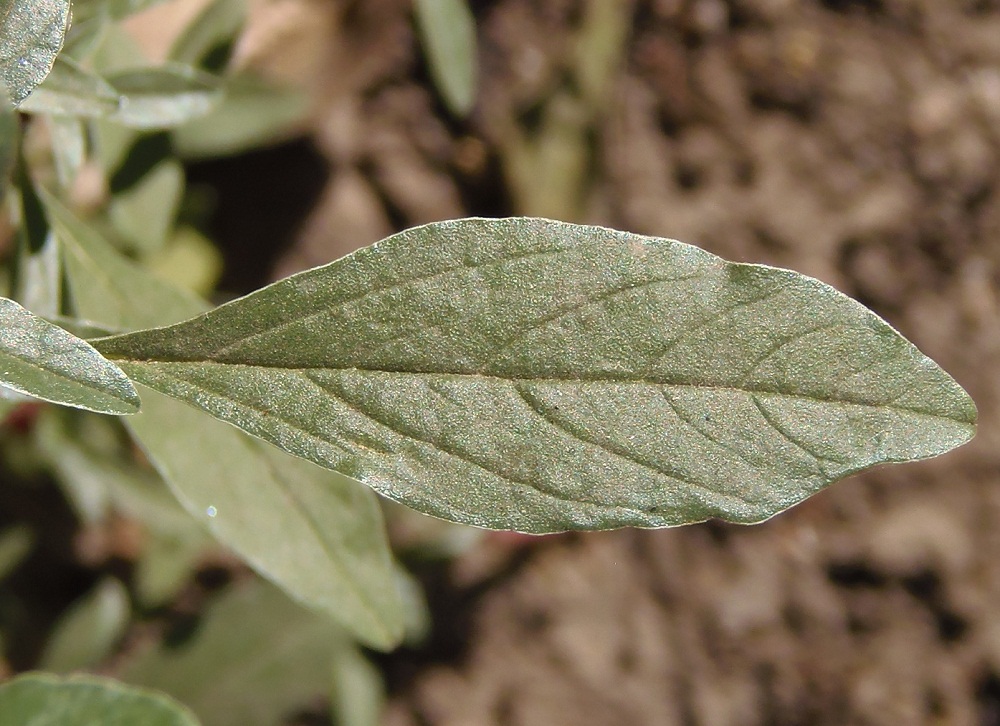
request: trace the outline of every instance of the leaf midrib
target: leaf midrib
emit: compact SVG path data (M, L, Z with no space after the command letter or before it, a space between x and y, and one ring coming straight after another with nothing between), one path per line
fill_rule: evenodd
M478 372L460 372L379 368L367 368L355 366L307 365L282 365L227 362L209 359L197 360L167 360L130 358L111 354L104 357L120 364L145 365L192 365L228 367L232 369L245 368L299 372L315 370L334 372L356 372L360 373L447 377L460 379L471 378L491 380L514 384L520 383L567 384L639 385L676 388L682 388L745 394L750 396L761 395L798 400L803 400L832 405L846 405L898 411L925 417L953 421L960 424L974 425L974 421L937 412L906 407L893 402L878 403L840 398L832 398L815 395L726 385L629 378L601 377L597 378L518 375L501 375Z

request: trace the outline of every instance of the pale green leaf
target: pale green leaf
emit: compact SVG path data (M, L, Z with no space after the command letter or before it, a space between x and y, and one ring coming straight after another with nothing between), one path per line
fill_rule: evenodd
M457 115L464 116L471 108L475 99L477 77L476 40L474 20L466 0L415 0L414 6L417 25L428 61L432 77L448 108Z
M65 189L71 186L86 158L87 148L86 128L84 122L76 118L64 117L51 117L50 124L53 156L60 186Z
M378 726L383 723L382 715L386 699L385 686L381 671L362 653L356 648L341 648L335 655L333 670L333 686L331 694L331 711L334 716L334 723L338 726Z
M343 637L329 620L297 606L276 590L259 581L227 592L208 607L202 621L187 643L175 648L161 647L137 655L124 669L123 678L130 682L162 690L189 705L207 726L278 726L285 717L309 704L312 699L329 691L332 660L336 651L346 646Z
M321 610L369 644L386 650L402 638L403 616L377 501L354 481L268 447L195 410L155 392L143 390L143 411L130 427L148 455L186 509L207 526L217 539L236 550L252 567L306 605Z
M217 537L247 560L259 572L287 590L295 599L325 612L373 646L388 648L400 639L404 620L378 505L370 491L351 480L263 446L232 428L150 390L143 397L143 418L130 428L182 505ZM70 287L83 317L127 329L158 315L163 324L204 310L204 304L180 293L126 262L53 199L44 198L57 228L65 231Z
M95 117L99 118L113 115L117 112L122 98L120 93L100 76L84 68L70 58L60 57L56 61L49 75L21 105L20 110L29 113L79 117Z
M12 300L0 297L0 383L16 391L52 402L99 412L114 414L131 414L139 409L139 398L130 381L118 367L105 359L88 343L32 314Z
M237 76L226 80L226 93L224 99L208 114L179 126L172 132L177 153L184 158L197 158L234 154L285 140L296 133L301 133L310 105L309 97L300 90L275 88L253 78Z
M436 516L480 526L538 532L591 528L672 526L716 517L742 523L761 522L850 473L875 464L936 456L968 441L975 433L976 407L958 384L880 318L818 280L777 268L731 263L681 242L543 220L522 219L447 221L406 231L321 268L293 276L184 323L95 342L136 380L201 408L297 455L357 477L384 495Z
M113 119L127 126L140 129L159 129L172 127L207 114L223 98L222 88L218 79L197 69L177 64L168 64L161 66L134 70L120 71L108 77L108 81L123 97L119 110Z
M165 159L155 166L132 186L114 195L109 206L109 215L117 231L137 249L146 254L162 249L173 224L180 203L184 185L184 173L180 163L173 159Z
M123 585L116 579L107 578L71 606L56 627L47 644L40 662L40 667L44 670L63 673L92 667L108 656L123 634L129 617L129 606L128 595Z
M17 158L20 141L20 127L17 115L9 98L0 83L0 204L6 197Z
M176 39L167 56L173 61L191 65L199 65L218 48L232 42L245 23L248 9L246 0L214 0L205 7L198 16L189 23L182 34Z
M95 229L79 218L52 195L43 192L42 197L50 222L63 243L65 264L75 305L81 317L117 330L149 327L183 319L205 309L205 305L192 296L178 291L166 283L147 274L143 270L120 255Z
M198 726L198 721L187 708L164 695L150 690L128 686L111 679L88 675L57 676L45 673L26 673L0 686L0 723L23 726L134 726Z
M33 547L35 538L30 528L26 525L15 525L0 532L0 580L4 579L19 566L28 555Z
M48 74L63 44L70 17L70 0L0 0L0 82L7 90L14 104L19 105Z

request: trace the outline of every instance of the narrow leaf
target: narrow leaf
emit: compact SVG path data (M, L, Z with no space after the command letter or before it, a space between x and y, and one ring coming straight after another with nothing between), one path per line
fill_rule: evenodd
M124 96L115 119L126 126L141 129L160 129L175 126L208 113L222 99L222 91L218 79L196 69L176 64L169 64L158 67L119 72L108 77L109 83Z
M124 668L123 676L127 681L162 690L189 705L208 726L235 726L282 723L282 717L307 705L311 699L328 692L334 653L349 645L330 621L297 606L273 588L259 582L230 590L209 606L201 622L189 641L175 648L162 647L138 654Z
M30 313L15 302L5 298L0 298L0 383L16 391L52 402L104 413L117 414L131 414L139 409L139 397L130 381L119 368L105 359L88 343Z
M168 57L173 61L194 66L199 66L220 47L232 43L245 23L248 10L246 0L214 0L205 7L199 15L190 22L171 47Z
M234 549L259 572L288 591L297 600L325 612L373 646L387 648L398 642L403 630L403 617L378 503L368 489L336 473L323 470L265 446L229 426L152 391L144 392L143 418L130 428L182 505L225 544ZM82 316L127 329L158 314L165 323L197 313L205 305L180 293L124 261L102 240L51 199L45 198L51 213L66 234L70 285Z
M6 92L0 83L0 204L6 197L17 158L20 139L20 128L16 112Z
M873 313L819 281L783 269L732 263L680 242L537 219L447 221L403 232L324 267L301 273L178 325L99 341L96 345L141 383L196 405L299 456L358 478L386 496L440 517L487 527L539 532L584 528L672 526L717 517L742 523L761 522L850 473L875 464L936 456L968 441L975 433L976 407L958 384Z
M473 17L466 0L415 0L415 10L417 25L429 64L432 77L448 108L458 116L464 116L471 108L475 98L477 69L475 28Z
M70 17L70 0L0 0L0 82L7 90L14 105L19 105L48 74L63 44Z
M116 579L107 578L73 605L58 624L48 642L41 660L41 667L46 670L63 673L92 667L108 656L124 632L129 614L128 595L123 585Z
M127 686L111 679L87 675L61 677L45 673L27 673L0 686L0 723L36 726L131 726L138 724L145 726L198 726L198 721L188 709L165 695L146 689Z
M56 60L51 72L45 80L20 106L20 110L29 113L63 116L100 118L113 115L118 110L121 100L121 94L100 76L84 68L69 58L61 57Z
M113 196L109 210L110 217L117 230L140 251L147 254L160 250L165 244L183 195L184 173L180 163L173 159L166 159L155 166L132 186Z

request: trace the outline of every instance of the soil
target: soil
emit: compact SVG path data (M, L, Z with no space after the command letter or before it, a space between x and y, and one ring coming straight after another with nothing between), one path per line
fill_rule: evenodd
M993 0L560 0L495 0L474 3L480 47L480 83L476 107L466 120L451 116L437 96L412 29L409 0L280 0L269 5L294 18L277 24L259 56L305 47L291 73L317 89L313 138L329 172L314 188L319 201L275 264L274 276L324 262L405 226L463 215L539 214L681 239L731 259L782 265L822 279L876 310L951 373L976 398L982 418L975 442L936 461L882 468L849 479L761 526L741 527L715 522L672 530L581 534L522 540L490 536L433 578L434 633L425 648L400 652L384 661L393 687L387 726L577 724L1000 724L1000 416L1000 303L1000 3Z

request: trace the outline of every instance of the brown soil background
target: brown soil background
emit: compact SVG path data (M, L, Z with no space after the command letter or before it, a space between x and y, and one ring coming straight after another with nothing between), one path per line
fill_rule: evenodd
M711 523L673 530L570 535L520 542L490 536L434 579L435 633L427 647L386 659L394 694L387 726L453 726L557 724L1000 724L1000 423L996 409L1000 361L1000 177L1000 2L990 0L596 0L605 18L591 26L583 0L497 0L475 3L482 70L477 105L468 120L451 118L435 95L412 26L407 0L277 0L261 7L249 62L310 83L317 96L313 137L328 170L315 205L272 272L275 276L324 262L405 226L467 215L538 214L685 240L728 258L786 266L824 280L875 309L952 374L978 402L982 429L973 444L938 460L880 469L846 480L765 524L750 528ZM587 46L588 32L613 34L615 17L622 21L620 43Z

